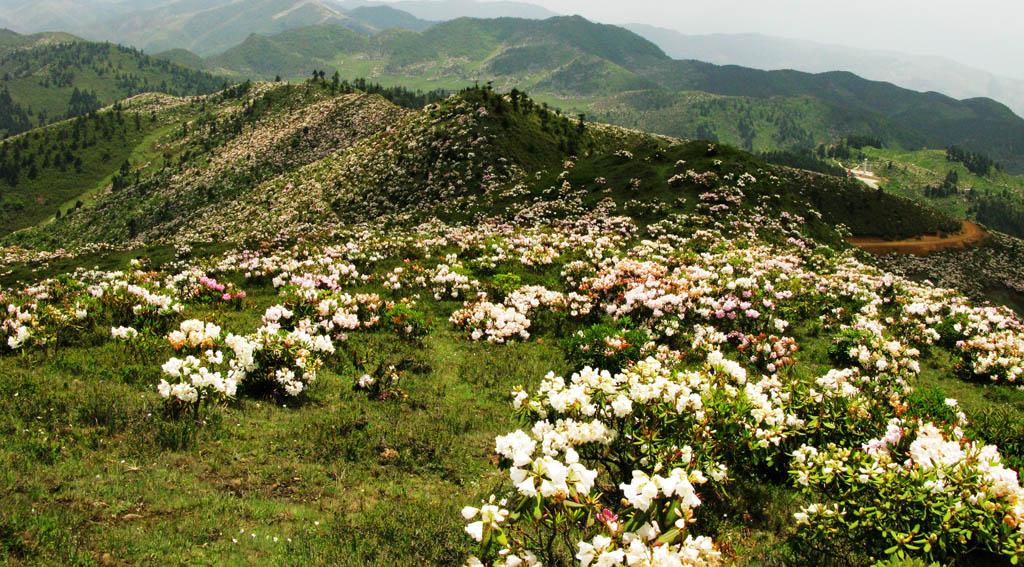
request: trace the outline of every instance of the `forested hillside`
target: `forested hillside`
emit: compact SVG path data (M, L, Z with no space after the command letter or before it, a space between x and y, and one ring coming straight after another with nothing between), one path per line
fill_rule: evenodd
M173 95L207 94L225 86L225 79L150 56L136 50L105 43L94 43L63 35L21 36L10 34L3 39L7 49L0 49L0 98L9 103L0 105L0 135L8 136L28 129L88 113L119 100L144 92L157 91Z

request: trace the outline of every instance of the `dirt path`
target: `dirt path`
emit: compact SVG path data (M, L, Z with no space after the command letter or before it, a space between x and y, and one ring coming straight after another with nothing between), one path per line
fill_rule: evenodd
M850 243L870 253L881 254L894 252L902 254L911 254L921 256L929 254L930 252L955 248L962 248L968 245L980 243L987 239L989 234L977 224L964 220L961 231L943 238L936 235L924 235L902 240L889 241L876 237L851 237L846 240Z

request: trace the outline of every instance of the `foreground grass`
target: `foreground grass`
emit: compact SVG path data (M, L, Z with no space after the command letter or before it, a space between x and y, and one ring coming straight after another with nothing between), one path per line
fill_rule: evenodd
M355 333L344 344L299 406L244 398L208 413L201 425L165 416L153 386L159 379L160 365L173 351L133 353L107 340L108 329L98 328L78 344L0 359L0 489L0 555L8 565L460 565L471 542L462 532L461 507L496 491L505 476L494 467L493 438L514 428L507 393L517 384L532 390L546 372L569 373L558 336L549 333L529 342L502 346L472 343L456 335L443 317L435 317L431 332L422 342L403 342L386 332ZM786 541L793 528L791 517L805 502L785 484L738 478L727 502L709 502L700 511L702 528L716 533L724 555L744 565L794 565ZM1024 423L1024 394L1015 388L963 382L952 377L948 355L938 349L924 357L918 388L932 398L956 397L972 420L983 421L979 436L1004 434L999 446L1022 437L1006 424ZM408 368L401 385L407 399L377 402L351 387L358 374L353 355ZM263 309L278 300L273 288L254 288L243 311L193 309L186 316L219 320L232 332L254 327ZM831 367L826 350L831 339L809 325L795 331L803 350L794 371L811 379ZM451 311L451 305L436 304L436 315ZM999 411L1003 422L984 417Z
M152 386L157 381L160 363L171 351L138 358L105 341L104 329L96 329L90 345L62 347L52 352L0 359L0 458L7 464L0 473L4 496L0 518L0 553L10 565L178 564L217 565L460 563L466 543L458 511L467 499L494 488L472 483L490 473L493 437L511 427L506 394L515 384L532 385L549 370L563 371L561 351L549 344L534 343L490 349L437 331L420 345L397 342L385 333L353 336L343 348L377 355L382 361L413 361L402 385L408 400L376 402L351 389L355 372L349 357L341 354L298 409L267 400L243 400L211 413L200 428L165 416ZM223 318L243 328L251 311Z

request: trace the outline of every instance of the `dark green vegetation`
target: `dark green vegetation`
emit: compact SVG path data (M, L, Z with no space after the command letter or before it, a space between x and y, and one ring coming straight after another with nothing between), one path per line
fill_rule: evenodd
M133 154L144 149L143 144L148 135L167 127L166 122L157 121L155 114L126 113L116 106L111 111L97 112L0 142L0 229L5 233L35 225L51 217L65 215L82 207L97 190L101 190L121 168L130 168Z
M173 95L207 94L222 88L225 83L223 78L146 55L139 51L106 43L87 42L62 34L38 34L34 36L20 36L8 31L0 40L0 135L9 136L43 125L81 115L139 93L157 91Z
M243 233L251 241L274 238L278 230L289 233L306 223L360 222L367 207L388 214L458 221L489 214L521 202L520 190L541 197L566 181L581 191L580 197L539 213L545 218L596 206L610 194L623 201L629 213L645 224L695 210L703 192L720 178L735 179L748 170L768 170L768 166L744 152L702 141L681 143L589 123L554 112L515 91L504 97L487 88L468 89L457 100L481 110L472 128L457 130L463 118L440 109L411 114L380 97L353 93L353 85L320 78L297 85L244 83L214 97L166 103L167 108L156 112L128 107L120 119L104 112L96 119L101 125L112 121L137 138L136 124L176 120L183 125L163 130L140 147L130 138L89 171L97 191L107 189L99 200L47 224L8 237L7 242L51 247L90 243L122 244L128 240L193 239L202 226L226 238ZM783 186L776 213L802 218L809 208L820 210L823 218L807 220L824 241L836 238L830 226L843 223L856 235L898 237L956 229L954 220L905 199L865 188L856 182L792 170L779 170ZM27 184L11 194L23 205L11 207L10 228L28 227L53 214L53 205L75 197L70 193L44 194L40 184ZM20 163L34 155L38 179L54 179L60 172L52 157L45 167L46 150L19 150ZM491 141L468 156L457 145L442 151L438 147L453 136L471 145ZM272 216L301 220L297 226L255 222L269 210ZM398 89L376 89L400 103L414 94ZM470 183L454 187L437 182L455 174ZM567 179L557 174L565 159L577 162ZM430 143L419 142L398 154L392 149L424 136ZM135 149L138 158L128 164L123 152ZM481 190L494 195L476 202ZM229 163L218 155L239 156ZM503 196L517 182L523 187Z
M256 35L208 61L212 65L266 78L306 76L310 69L321 68L350 77L363 76L386 83L457 89L468 80L493 81L497 88L528 90L569 110L579 110L599 120L682 137L713 139L755 151L771 151L810 147L838 136L859 135L879 138L889 145L911 148L960 146L968 151L987 154L1016 172L1024 166L1024 121L1002 105L988 99L957 100L934 93L920 93L838 72L815 75L791 71L765 71L671 59L653 44L624 29L592 23L578 17L560 17L542 21L511 19L482 20L462 19L439 24L420 33L395 30L367 36L337 24L285 32L272 37Z
M809 150L794 150L790 151L774 151L761 153L760 157L770 163L821 173L836 177L847 177L847 172L843 167L833 162L828 161L819 157Z

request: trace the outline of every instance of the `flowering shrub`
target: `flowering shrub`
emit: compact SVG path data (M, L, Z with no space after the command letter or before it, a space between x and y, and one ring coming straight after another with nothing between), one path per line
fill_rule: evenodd
M209 304L213 303L226 305L236 309L241 308L242 302L246 296L246 292L239 289L237 285L231 282L222 283L197 269L193 269L178 273L167 280L166 287L173 289L177 292L177 298L183 302Z
M239 368L245 372L241 382L242 391L252 395L282 397L298 397L317 377L317 373L323 362L323 354L334 353L334 347L329 338L323 335L312 335L302 330L287 331L272 324L259 328L255 334L244 338L235 336L231 345L239 361Z
M197 420L203 405L215 404L234 397L238 386L238 373L226 370L220 326L196 320L187 320L180 324L179 329L172 331L167 335L166 340L174 350L187 355L183 358L173 357L161 366L165 378L157 385L157 391L165 401L170 412L176 415L190 409ZM116 336L130 339L138 336L138 331L122 328L110 331Z
M452 314L449 320L454 324L469 330L472 340L485 340L492 343L501 343L518 338L527 340L530 336L529 330L530 321L524 314L515 309L482 299L473 303L467 302L464 308Z
M391 364L381 363L373 372L361 375L355 382L354 389L365 391L373 399L382 401L406 399L408 395L399 387L404 372Z
M566 340L567 359L573 367L589 367L612 371L625 367L631 362L640 360L644 352L644 347L650 339L645 332L631 327L629 320L624 318L616 325L598 324L578 331Z
M521 390L514 394L514 405L527 429L496 438L496 451L505 459L514 491L488 518L467 525L467 532L481 544L475 560L499 566L509 554L553 561L556 553L542 542L574 542L575 549L565 551L586 565L595 560L615 565L627 558L682 558L690 565L715 564L719 556L710 540L689 534L694 509L702 503L701 492L712 496L728 480L730 467L746 470L780 457L779 444L803 423L774 405L779 401L763 383L749 383L744 368L713 350L699 371L680 370L653 357L636 363L619 374L585 368L567 380L549 373L533 397ZM476 517L476 509L463 511L468 520Z
M978 548L1008 556L1016 564L1024 553L1024 492L1018 482L1017 473L1003 465L997 448L969 442L957 427L941 428L929 422L892 419L884 435L857 448L803 446L794 453L793 478L810 497L825 500L805 507L795 515L799 545L838 556L857 550L875 560L891 557L921 557L927 561L952 562Z

